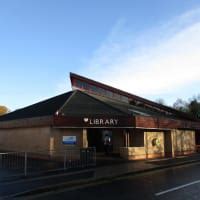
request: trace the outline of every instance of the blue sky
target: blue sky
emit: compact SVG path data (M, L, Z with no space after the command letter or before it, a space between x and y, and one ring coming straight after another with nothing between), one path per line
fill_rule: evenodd
M170 106L178 97L186 99L199 93L200 77L200 0L194 0L83 0L0 0L0 67L1 71L0 88L0 105L5 105L12 110L34 103L38 101L70 90L69 73L71 71L108 84L130 92L154 100L162 97Z

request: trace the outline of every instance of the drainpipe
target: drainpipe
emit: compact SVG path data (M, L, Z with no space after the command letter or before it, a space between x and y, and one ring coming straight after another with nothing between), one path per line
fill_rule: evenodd
M144 132L145 138L145 147L146 159L148 159L148 141L147 132Z

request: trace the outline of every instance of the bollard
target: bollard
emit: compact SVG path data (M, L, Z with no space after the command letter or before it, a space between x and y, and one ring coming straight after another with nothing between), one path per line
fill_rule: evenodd
M25 152L24 155L24 175L27 176L27 152Z

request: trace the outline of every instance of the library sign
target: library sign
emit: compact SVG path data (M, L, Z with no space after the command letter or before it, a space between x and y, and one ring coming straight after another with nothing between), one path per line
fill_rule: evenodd
M86 118L83 118L84 123L91 126L117 126L119 121L119 119L113 118L103 118L105 119L101 118L90 118L84 117Z
M54 126L61 127L84 127L135 127L134 121L132 117L125 117L113 116L109 117L103 116L85 116L81 117L55 116L54 121Z

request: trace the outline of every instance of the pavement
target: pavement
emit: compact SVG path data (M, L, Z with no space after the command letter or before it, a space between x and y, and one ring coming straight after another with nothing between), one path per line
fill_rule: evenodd
M131 175L136 175L172 167L190 164L200 162L200 154L195 154L188 156L182 156L174 158L167 158L150 160L136 161L129 161L125 162L120 159L111 157L107 157L103 165L101 161L96 168L87 169L76 172L71 173L59 174L58 175L38 177L20 180L16 181L0 182L0 197L5 198L25 198L43 193L46 193L50 191L62 190L64 188L75 188L86 185L91 184L99 183L103 181ZM98 165L98 159L97 162Z
M137 161L131 161L110 165L103 166L98 168L99 167L96 168L95 173L95 177L96 179L105 178L110 178L128 175L131 174L136 174L150 171L155 170L176 166L193 163L194 162L200 162L200 154L193 154L189 156L179 156L175 158L169 158L153 159Z

